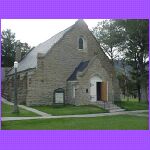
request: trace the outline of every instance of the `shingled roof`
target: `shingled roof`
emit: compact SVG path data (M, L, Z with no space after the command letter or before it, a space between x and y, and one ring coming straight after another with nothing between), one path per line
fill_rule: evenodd
M77 78L77 73L80 72L84 71L84 69L88 66L89 62L90 61L84 61L86 62L81 62L75 69L73 73L71 75L67 80L68 81L75 81Z
M36 47L31 50L19 63L17 71L19 72L24 71L30 69L36 68L37 66L37 54L40 53L45 54L49 51L50 51L53 46L64 36L64 34L68 32L73 26L73 25L68 28L60 32L52 37L46 41L40 44ZM8 75L14 74L14 68L13 68L9 71Z

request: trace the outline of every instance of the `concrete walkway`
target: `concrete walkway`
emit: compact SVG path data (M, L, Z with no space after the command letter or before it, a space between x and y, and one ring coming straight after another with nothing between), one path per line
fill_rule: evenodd
M18 107L32 112L36 114L44 117L51 116L51 114L46 113L33 108L22 105L18 105ZM7 99L2 98L2 102L9 105L15 105L13 103L6 100Z
M47 119L62 118L79 118L90 117L94 117L107 116L122 115L126 115L139 116L143 116L148 117L148 115L146 114L142 114L140 113L147 112L149 111L147 110L140 110L136 111L127 111L121 112L107 113L91 114L74 115L70 115L56 116L50 116L34 117L2 117L2 121L6 121L19 120L25 120L40 119Z
M35 113L41 116L33 117L2 117L1 120L4 121L22 120L26 120L39 119L47 119L62 118L76 118L91 117L109 116L120 115L126 115L139 116L143 116L148 117L148 114L143 114L141 113L148 112L148 110L144 110L130 111L113 112L109 113L105 113L89 114L73 115L67 115L57 116L53 116L50 114L40 111L36 109L32 108L22 105L17 105L21 108ZM14 105L13 103L6 100L7 99L2 98L2 102L7 104L10 105Z

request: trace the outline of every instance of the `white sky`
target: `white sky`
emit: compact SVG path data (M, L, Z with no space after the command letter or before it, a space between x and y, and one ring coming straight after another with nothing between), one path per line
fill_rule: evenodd
M1 22L1 31L4 30L9 29L13 30L11 31L16 34L16 40L20 40L22 42L26 42L31 46L36 46L41 43L45 41L54 35L70 26L74 24L77 19L2 19ZM89 28L90 29L91 29L97 25L97 23L101 21L103 19L84 19L84 20L87 24Z

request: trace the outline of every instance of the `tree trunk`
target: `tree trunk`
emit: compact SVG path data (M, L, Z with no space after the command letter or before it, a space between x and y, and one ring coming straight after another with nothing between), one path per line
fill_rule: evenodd
M114 59L113 48L114 47L110 46L110 55L112 62L112 63L114 67Z
M147 86L143 83L141 83L141 101L144 102L148 101L148 99Z
M141 101L141 88L139 84L137 84L138 95L138 99L140 103Z

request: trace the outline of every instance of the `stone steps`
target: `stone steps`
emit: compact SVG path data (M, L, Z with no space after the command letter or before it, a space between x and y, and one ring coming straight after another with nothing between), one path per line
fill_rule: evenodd
M125 110L116 105L111 102L105 102L105 103L101 101L96 101L98 102L93 102L91 103L97 106L99 106L109 111L110 112L120 112Z

